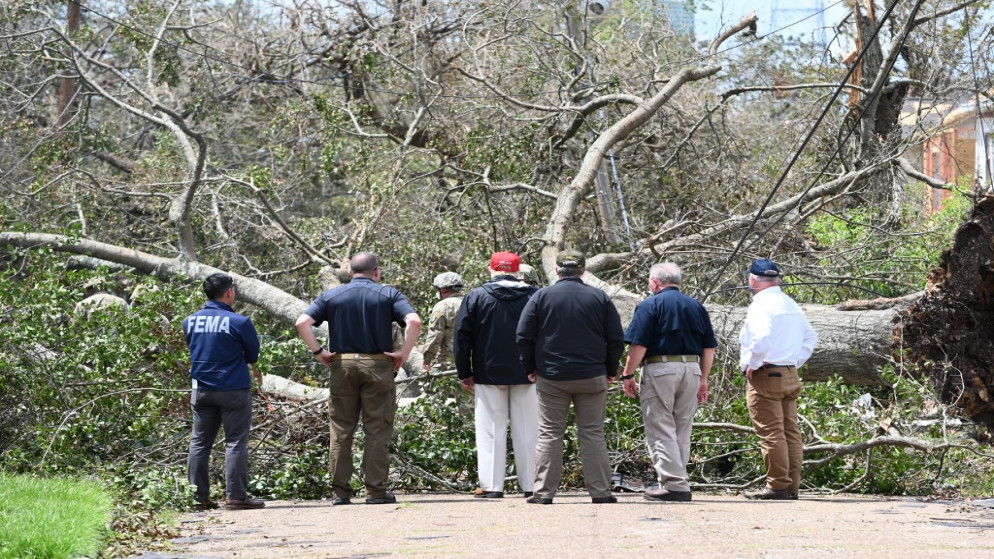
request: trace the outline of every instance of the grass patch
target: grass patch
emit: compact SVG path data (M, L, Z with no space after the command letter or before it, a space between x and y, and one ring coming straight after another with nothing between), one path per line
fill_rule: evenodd
M103 540L110 522L113 508L112 498L101 483L54 478L48 479L9 475L0 472L0 559L27 558L40 558L51 559L83 557L96 557L103 547Z

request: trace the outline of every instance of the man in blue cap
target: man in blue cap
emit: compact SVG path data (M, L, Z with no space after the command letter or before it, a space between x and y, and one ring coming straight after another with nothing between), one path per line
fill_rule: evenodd
M779 286L781 273L777 265L769 259L756 259L750 267L748 283L753 296L740 336L740 366L748 380L747 406L758 436L767 472L767 480L764 489L746 493L746 498L764 500L784 500L797 499L803 454L803 441L797 425L796 401L803 387L796 370L811 357L818 337L796 302L782 292Z

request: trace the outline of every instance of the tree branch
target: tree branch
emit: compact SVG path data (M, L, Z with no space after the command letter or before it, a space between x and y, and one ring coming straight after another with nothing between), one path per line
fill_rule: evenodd
M561 191L549 220L543 237L542 262L547 278L551 281L555 281L555 259L564 242L566 231L576 208L583 195L592 185L603 157L614 145L628 137L631 133L643 125L687 83L704 79L720 71L721 67L716 58L717 49L726 39L756 23L756 15L752 14L727 30L711 43L708 64L702 67L685 69L669 80L663 88L650 99L640 104L630 113L601 133L586 152L578 172L569 185Z

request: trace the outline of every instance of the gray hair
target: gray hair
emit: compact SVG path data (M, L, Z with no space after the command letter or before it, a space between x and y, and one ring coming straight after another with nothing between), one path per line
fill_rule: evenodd
M682 280L682 273L680 268L673 262L656 263L650 268L649 277L658 281L663 284L667 284L680 285Z
M755 274L750 273L749 277L753 279L758 283L766 285L779 285L781 277L777 276L762 276Z

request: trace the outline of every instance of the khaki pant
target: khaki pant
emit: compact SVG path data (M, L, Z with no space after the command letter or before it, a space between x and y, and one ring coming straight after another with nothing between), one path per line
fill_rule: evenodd
M590 379L562 381L555 381L538 377L537 384L539 411L539 431L536 449L536 467L535 496L539 498L553 498L562 479L563 461L563 440L567 424L567 416L571 402L574 407L585 487L591 498L611 496L610 484L611 468L604 435L607 387L606 376L601 375Z
M355 430L361 417L365 438L362 466L364 481L368 497L379 498L384 496L388 488L389 452L396 408L396 390L392 360L387 356L360 354L340 354L335 357L330 368L330 470L332 477L332 488L336 497L350 498L352 494L351 481L353 472L352 449Z
M649 454L662 487L671 491L687 492L691 490L686 467L690 457L691 433L702 373L698 362L664 362L645 365L642 372L639 396L641 405Z
M748 384L747 403L750 416L761 442L761 449L767 472L767 487L776 490L790 489L795 495L799 490L803 452L803 442L797 423L796 401L803 386L794 367L768 367L758 371L754 371L752 381Z

